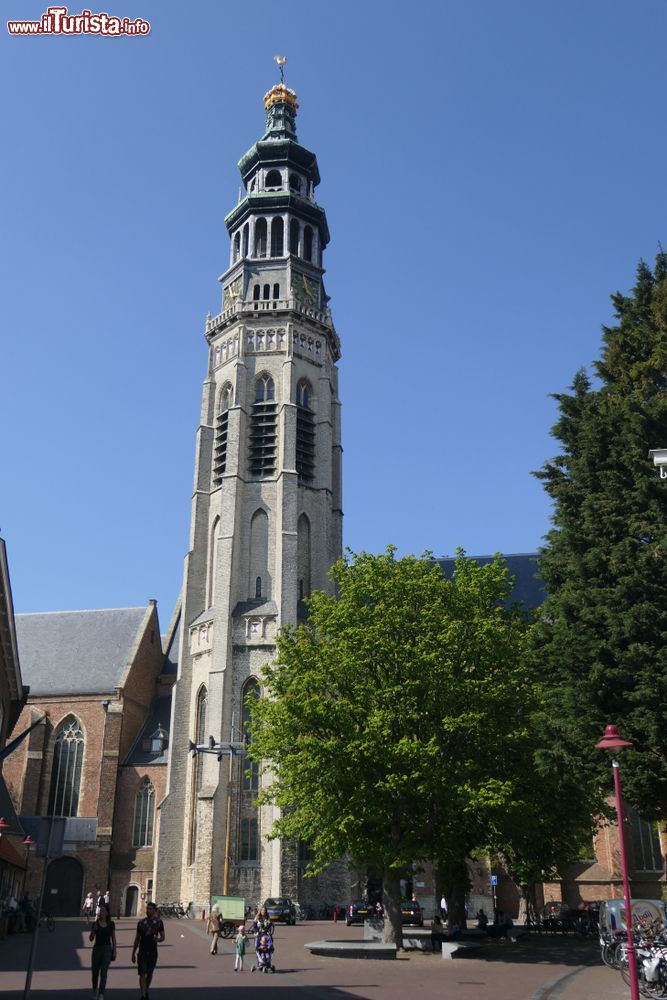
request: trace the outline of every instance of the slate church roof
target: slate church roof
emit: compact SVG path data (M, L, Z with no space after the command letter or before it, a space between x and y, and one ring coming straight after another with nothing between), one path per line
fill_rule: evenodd
M542 604L547 596L543 581L539 578L539 557L537 553L506 554L500 553L514 581L512 601L521 603L526 611L534 610ZM456 559L448 557L436 560L441 567L446 577L450 578L453 575ZM493 561L494 555L471 556L480 566Z
M23 679L29 685L31 696L108 693L120 685L137 640L139 629L145 619L147 607L132 608L21 614L16 616L16 628Z

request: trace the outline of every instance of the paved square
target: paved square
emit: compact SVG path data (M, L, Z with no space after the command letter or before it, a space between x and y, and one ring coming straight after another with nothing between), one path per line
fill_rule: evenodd
M249 949L243 974L234 973L233 942L223 940L218 957L209 955L209 939L201 921L167 920L150 1000L250 1000L270 994L270 1000L413 1000L421 996L451 1000L627 1000L629 993L618 973L601 965L596 942L558 936L533 937L515 945L486 941L478 957L446 961L430 953L403 953L394 961L339 959L311 956L303 945L311 940L361 938L362 928L317 921L276 929L275 975L249 972L255 950ZM57 920L55 932L40 931L38 960L31 996L36 1000L80 1000L91 995L90 952L86 927L82 920ZM105 1000L139 1000L138 977L130 959L136 920L124 919L117 922L118 959L110 968ZM4 1000L22 1000L30 936L24 933L0 941L0 992Z

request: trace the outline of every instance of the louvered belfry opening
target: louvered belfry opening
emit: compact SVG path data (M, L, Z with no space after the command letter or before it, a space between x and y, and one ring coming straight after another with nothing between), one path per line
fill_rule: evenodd
M311 408L311 389L309 383L304 380L297 387L297 429L296 452L296 466L298 475L301 480L306 482L313 481L315 473L315 431L314 414Z
M223 473L226 471L227 463L228 428L229 422L229 408L232 404L232 386L227 386L223 390L218 414L216 418L214 454L213 459L213 484L215 488L221 485Z
M276 461L277 413L274 384L270 376L262 376L256 381L255 401L251 408L249 452L249 470L251 475L258 478L264 478L274 474Z

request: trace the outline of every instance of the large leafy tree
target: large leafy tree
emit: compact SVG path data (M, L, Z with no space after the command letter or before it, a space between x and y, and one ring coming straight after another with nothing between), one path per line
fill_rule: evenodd
M460 882L466 855L478 847L507 845L524 824L539 778L533 768L536 744L532 722L540 700L523 653L529 628L521 613L507 604L512 586L501 560L482 566L460 557L451 582L426 558L396 559L391 549L381 556L362 554L339 561L332 570L336 594L315 593L311 599L309 625L281 631L276 662L264 669L264 696L253 708L251 756L269 766L273 779L262 796L282 808L272 835L305 840L315 851L314 872L345 854L382 872L386 913L385 939L400 943L399 880L416 862L435 861L452 883ZM517 848L522 857L531 853L527 841Z
M617 324L604 328L601 358L594 366L594 379L579 371L569 392L556 396L560 413L552 432L562 451L537 474L554 502L553 523L543 551L542 570L548 593L535 635L537 652L560 737L573 748L579 763L597 774L601 787L609 781L608 763L593 747L607 723L617 723L635 748L624 756L624 789L630 802L647 818L667 817L667 484L657 477L648 459L648 448L664 446L667 441L667 254L660 252L653 270L642 262L632 294L612 296Z

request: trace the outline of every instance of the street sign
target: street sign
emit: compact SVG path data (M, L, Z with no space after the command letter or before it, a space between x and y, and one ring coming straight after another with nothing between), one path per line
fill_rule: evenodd
M490 878L490 884L493 886L497 886L498 882L498 878L497 875L491 875Z

